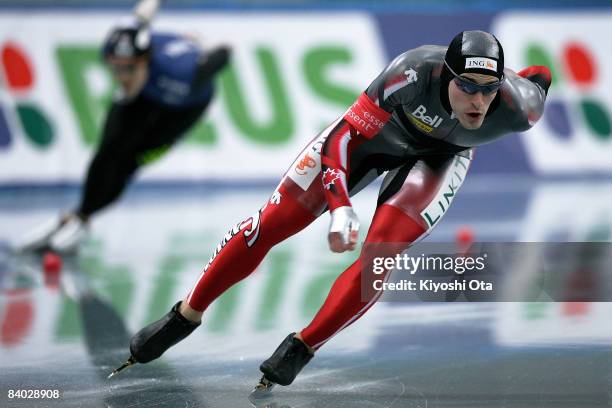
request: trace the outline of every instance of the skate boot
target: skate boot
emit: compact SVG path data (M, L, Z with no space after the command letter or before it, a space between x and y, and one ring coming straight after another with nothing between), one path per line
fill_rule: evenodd
M295 333L290 333L285 339L268 359L261 364L260 369L268 381L285 386L291 384L297 375L307 363L311 360L314 355L309 350L305 343L294 337Z
M314 356L306 345L300 340L294 337L295 333L290 333L274 352L272 356L265 361L260 366L260 370L263 374L259 382L252 391L249 398L252 403L268 398L273 387L277 384L285 386L291 384L301 370Z
M50 238L60 229L64 222L63 217L54 217L54 218L27 232L15 242L14 248L19 252L32 252L41 251L48 248Z
M179 309L180 301L173 306L172 310L159 320L145 327L133 336L130 342L130 348L131 356L122 366L112 372L108 377L109 379L120 371L136 363L147 363L160 357L165 351L185 338L195 330L201 323L192 322L180 314Z
M74 253L85 239L87 235L88 231L87 223L83 221L78 215L73 215L66 218L59 228L53 233L49 240L49 245L50 249L56 252L65 254Z
M201 323L192 322L184 317L179 313L179 307L182 302L178 301L171 310L171 311L159 320L147 326L134 335L130 342L130 351L133 358L140 363L147 363L158 358L169 348L185 338L195 330Z

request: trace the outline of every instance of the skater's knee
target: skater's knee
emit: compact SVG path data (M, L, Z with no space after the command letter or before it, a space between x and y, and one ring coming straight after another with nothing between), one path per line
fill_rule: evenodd
M402 210L394 206L385 204L378 208L374 217L366 238L366 244L379 243L411 243L424 233L426 229L422 222L416 220Z

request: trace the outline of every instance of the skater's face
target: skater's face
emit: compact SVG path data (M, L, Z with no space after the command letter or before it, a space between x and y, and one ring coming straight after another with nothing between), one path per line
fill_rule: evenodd
M148 73L148 59L145 57L130 58L122 57L109 57L106 61L113 74L115 79L121 87L127 97L132 97L139 93L147 79Z
M461 78L455 78L449 82L449 100L452 110L460 124L466 129L472 130L480 128L491 103L497 94L497 90L486 93L479 91L472 93L474 89L470 89L470 83L462 82L463 79L481 85L494 84L498 82L497 78L493 76L471 73L461 74Z

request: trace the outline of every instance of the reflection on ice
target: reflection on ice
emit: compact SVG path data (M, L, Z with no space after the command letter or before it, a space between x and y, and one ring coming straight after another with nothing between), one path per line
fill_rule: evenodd
M270 191L252 191L242 194L184 195L141 199L137 193L93 222L93 234L76 260L65 260L58 285L52 285L42 272L42 260L11 256L6 248L19 232L56 213L57 207L20 207L17 196L11 210L3 200L0 215L0 240L4 242L0 256L0 378L3 386L57 387L63 390L62 406L248 406L247 394L259 377L257 366L287 333L309 323L336 276L354 259L355 254L334 255L327 250L325 236L328 219L324 216L305 231L273 249L254 275L230 290L207 311L200 329L156 363L136 366L107 382L107 373L128 356L127 345L131 333L165 313L176 300L183 298L228 227L260 206ZM523 403L538 394L538 407L605 406L610 384L610 354L599 344L610 344L612 309L605 303L573 303L476 303L424 304L382 303L326 345L291 387L278 389L271 406L391 406L422 407L454 401L455 406L499 405L501 401L508 407L535 406ZM612 190L607 186L551 186L511 194L472 187L467 183L442 223L429 240L452 242L459 226L470 225L479 241L609 239ZM376 192L367 189L354 201L365 230L372 213ZM583 208L579 215L571 211L571 206ZM524 279L518 267L515 279Z

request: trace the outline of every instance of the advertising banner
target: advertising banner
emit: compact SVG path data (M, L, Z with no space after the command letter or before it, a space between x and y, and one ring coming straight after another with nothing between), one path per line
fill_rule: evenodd
M612 15L608 13L571 13L502 13L494 20L493 29L504 46L506 60L517 62L519 66L546 65L552 70L553 82L547 99L545 113L540 122L531 130L521 136L531 165L538 174L583 174L602 173L609 174L612 170L612 120L610 115L612 111L612 96L609 91L612 86L612 74L608 60L612 61L609 51L609 32L612 22Z
M365 14L224 14L198 13L164 14L153 25L160 32L175 32L198 37L205 45L228 44L233 48L232 63L216 81L217 95L209 111L184 142L157 161L143 175L148 180L242 180L279 178L302 148L321 130L346 110L384 66L385 60L375 21ZM99 48L110 28L123 16L116 13L63 13L5 13L0 16L0 47L3 82L0 98L0 184L13 183L78 182L82 177L91 154L100 136L100 128L113 92L113 81L101 60Z
M197 11L162 13L153 27L160 32L175 32L198 37L206 47L226 43L233 47L232 63L215 81L217 93L208 111L182 142L167 152L152 155L141 179L152 181L249 181L278 179L308 142L346 110L392 58L407 50L425 44L445 45L460 30L479 29L493 32L504 45L506 66L517 71L529 65L548 65L554 76L543 118L530 132L511 135L477 149L470 176L505 173L550 176L610 175L612 170L612 120L610 116L611 97L606 91L612 84L606 62L609 57L601 43L612 20L612 13L537 13L408 14L328 13L209 13ZM114 83L100 56L100 45L112 26L126 16L124 12L8 12L0 15L0 71L3 85L0 89L0 185L80 183L99 138L102 124L114 91Z

